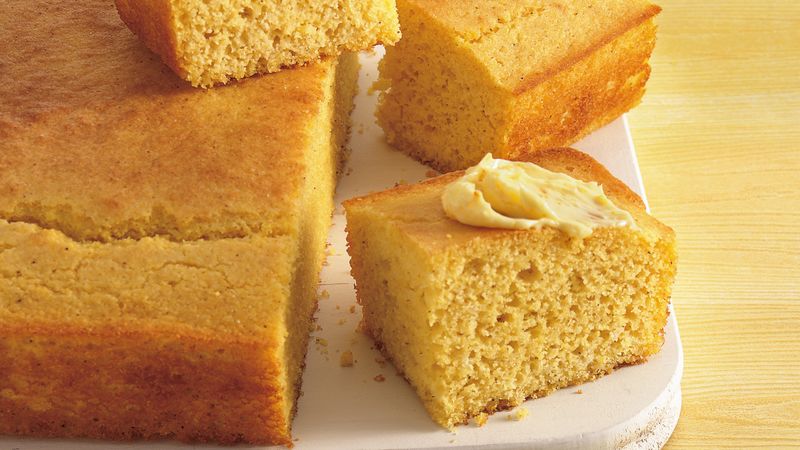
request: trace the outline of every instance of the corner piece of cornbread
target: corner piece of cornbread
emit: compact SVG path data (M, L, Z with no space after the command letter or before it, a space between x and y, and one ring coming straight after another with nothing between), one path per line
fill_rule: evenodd
M0 434L118 439L161 438L197 441L291 444L290 432L316 299L315 293L333 206L332 199L359 67L354 54L208 91L195 90L177 78L128 31L109 1L10 0L0 3L0 99Z
M380 99L377 117L390 143L402 151L442 171L461 169L474 165L489 150L498 158L512 159L523 153L568 145L608 123L637 104L641 99L650 71L648 60L655 43L656 28L653 18L661 9L646 0L573 1L541 0L397 0L403 36L396 46L387 49L377 86L384 90Z
M471 227L449 219L442 208L441 195L446 185L464 174L458 171L416 185L404 186L346 202L348 245L358 301L363 307L363 326L416 390L432 418L444 427L451 427L487 413L516 406L526 399L543 396L560 388L596 379L620 366L642 362L660 350L677 263L674 232L646 213L642 200L589 156L572 149L557 149L526 155L521 159L584 181L597 181L615 205L631 213L638 227L602 227L580 240L552 227L523 231Z
M364 1L342 0L273 0L263 1L241 0L115 0L121 19L177 74L195 86L208 87L260 73L269 73L319 60L323 56L336 56L345 51L365 50L379 44L393 44L401 37L395 0L372 0Z

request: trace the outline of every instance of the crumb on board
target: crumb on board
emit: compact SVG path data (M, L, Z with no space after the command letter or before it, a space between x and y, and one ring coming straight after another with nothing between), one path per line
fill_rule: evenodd
M582 389L579 389L574 392L576 394L583 394L583 393Z
M374 359L376 360L375 361L380 367L384 367L386 364L386 360L382 358L378 357Z
M394 187L398 187L400 186L407 185L408 183L405 179L401 179L396 182L395 181Z
M350 314L355 313L355 305L351 305L349 309Z
M474 417L474 421L477 426L479 427L483 427L487 422L489 417L487 413L483 412Z
M508 415L508 419L511 420L516 421L520 421L527 417L529 413L528 409L524 407L517 407L512 413Z
M340 305L336 305L336 310L340 310Z
M319 297L321 299L326 299L330 298L330 294L328 290L322 290Z
M337 324L341 326L342 325L344 325L347 321L347 320L343 318L338 320Z
M315 342L321 346L325 347L326 345L327 347L328 343L327 339L317 337L316 339L315 337Z
M367 95L372 96L375 92L384 91L390 87L391 83L388 79L380 78L373 82L367 90Z
M383 374L378 374L372 379L377 382L384 382L386 378L385 377Z
M352 367L354 364L354 360L352 351L348 350L343 352L342 352L340 356L340 366L343 367Z

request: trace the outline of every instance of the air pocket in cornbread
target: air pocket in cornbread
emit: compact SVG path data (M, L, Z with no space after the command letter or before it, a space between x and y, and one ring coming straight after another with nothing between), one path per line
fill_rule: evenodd
M0 434L118 439L163 438L197 441L291 444L290 427L296 404L332 206L332 198L357 77L357 61L354 54L208 91L195 90L177 78L128 31L108 1L13 0L0 3L0 44L6 64L0 74L0 266Z
M317 61L323 56L336 56L345 51L361 51L380 43L391 45L399 39L400 33L395 0L271 0L263 1L241 0L115 0L120 16L129 27L180 76L196 86L207 87L260 73L275 72L285 68Z
M640 363L659 351L662 345L676 263L674 231L647 214L640 199L592 158L572 149L556 149L523 156L542 168L580 180L598 183L621 217L632 218L631 226L599 226L581 238L550 225L524 230L503 229L466 225L450 218L443 208L443 192L464 173L454 172L416 185L404 186L346 202L348 251L365 328L413 386L433 419L444 427L453 427L481 414L512 407L529 398L543 396L559 388L590 381L623 365Z
M390 143L404 152L442 171L462 169L477 163L486 152L492 151L496 157L511 159L523 153L569 145L635 106L642 96L650 71L648 60L655 44L656 28L653 18L661 9L645 0L573 1L442 0L433 2L424 0L398 0L398 6L403 36L396 46L388 48L381 65L379 86L384 90L380 99L377 117Z

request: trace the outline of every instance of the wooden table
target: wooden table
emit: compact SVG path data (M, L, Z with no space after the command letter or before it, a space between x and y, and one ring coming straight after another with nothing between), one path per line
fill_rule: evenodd
M800 447L800 3L796 0L660 0L664 10L659 19L659 41L652 61L654 70L643 104L629 115L649 200L654 214L676 230L679 242L679 273L673 299L685 349L684 404L680 422L667 448L715 448Z

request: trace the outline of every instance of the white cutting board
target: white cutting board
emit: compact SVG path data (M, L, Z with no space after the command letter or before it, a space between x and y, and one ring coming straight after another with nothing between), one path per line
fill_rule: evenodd
M368 338L355 330L361 317L359 307L355 306L355 296L345 244L344 219L340 204L345 199L394 186L398 182L414 182L424 179L429 169L387 146L373 115L377 95L368 95L368 89L377 77L377 63L383 52L379 47L374 54L361 54L362 68L350 142L352 154L336 195L337 207L329 238L331 255L322 273L321 296L317 322L320 328L311 337L298 412L293 431L296 449L482 449L597 448L658 449L668 440L678 420L681 404L680 382L683 366L683 355L676 322L672 313L666 328L666 340L661 352L644 364L623 368L594 382L561 390L547 397L523 403L530 415L520 421L508 420L513 411L496 413L482 428L471 424L451 432L438 427L428 416L413 390L389 363L384 363ZM573 146L591 154L644 198L644 191L627 123L623 117ZM75 450L82 449L182 449L190 446L170 442L119 444L95 441L0 438L0 448L25 450L44 449ZM340 352L351 350L356 360L354 367L340 367ZM191 446L195 448L218 448L213 446ZM381 374L385 380L380 382L374 379Z

